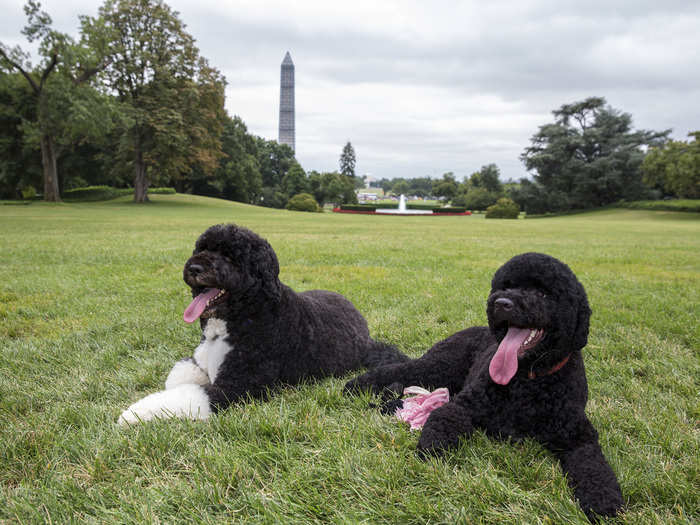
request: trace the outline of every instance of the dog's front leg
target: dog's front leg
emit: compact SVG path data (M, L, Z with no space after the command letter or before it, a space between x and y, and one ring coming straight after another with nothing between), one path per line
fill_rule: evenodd
M598 516L615 516L621 509L623 505L622 493L615 474L605 458L597 441L584 444L574 449L555 452L560 460L563 472L567 475L567 481L584 512L591 521L595 522Z
M185 358L175 363L168 376L165 382L165 389L168 390L183 384L208 385L211 382L207 373L197 362L194 358Z
M224 409L233 403L249 398L264 398L269 390L279 385L281 364L273 361L269 362L264 361L253 366L250 363L246 364L239 362L229 364L225 363L213 383L204 387L209 397L212 411L217 412ZM237 368L233 369L234 364Z
M457 446L460 437L469 435L474 431L470 415L466 408L453 401L436 409L431 413L424 426L416 449L420 457L424 458L441 455L446 450Z
M155 418L164 419L175 417L193 419L206 419L212 413L209 395L203 386L192 384L182 384L169 389L151 394L134 403L121 414L118 423L122 425L144 422Z

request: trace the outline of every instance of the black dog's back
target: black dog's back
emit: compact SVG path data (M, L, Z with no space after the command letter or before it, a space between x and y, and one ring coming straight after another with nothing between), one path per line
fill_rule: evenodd
M324 290L312 290L295 294L299 301L300 307L309 321L304 341L317 341L316 345L309 345L308 353L304 357L317 364L319 373L323 375L340 375L363 367L372 368L381 365L406 361L410 359L394 347L374 340L370 337L369 330L365 319L350 301L340 294Z

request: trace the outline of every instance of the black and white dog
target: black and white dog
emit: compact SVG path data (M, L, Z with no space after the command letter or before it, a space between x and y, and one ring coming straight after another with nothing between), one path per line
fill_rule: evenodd
M263 397L272 387L282 384L293 385L305 378L318 378L341 375L356 369L406 361L407 357L394 348L371 339L365 319L346 298L336 293L320 290L297 293L280 281L278 259L269 243L249 230L232 224L211 226L197 240L194 253L184 266L184 280L192 289L193 301L184 312L184 320L191 323L200 318L202 338L192 357L177 362L167 377L164 390L150 395L133 404L120 415L119 422L125 424L158 418L179 417L202 419L248 396Z

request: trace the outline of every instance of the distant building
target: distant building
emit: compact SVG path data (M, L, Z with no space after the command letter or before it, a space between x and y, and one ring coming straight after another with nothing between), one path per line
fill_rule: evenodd
M279 132L279 143L288 145L295 151L295 95L294 64L288 51L281 64L280 99Z

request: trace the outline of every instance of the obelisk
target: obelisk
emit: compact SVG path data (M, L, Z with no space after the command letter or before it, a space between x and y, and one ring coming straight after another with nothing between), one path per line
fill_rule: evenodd
M295 151L295 121L294 64L288 51L281 64L280 99L279 130L279 143L288 145Z

